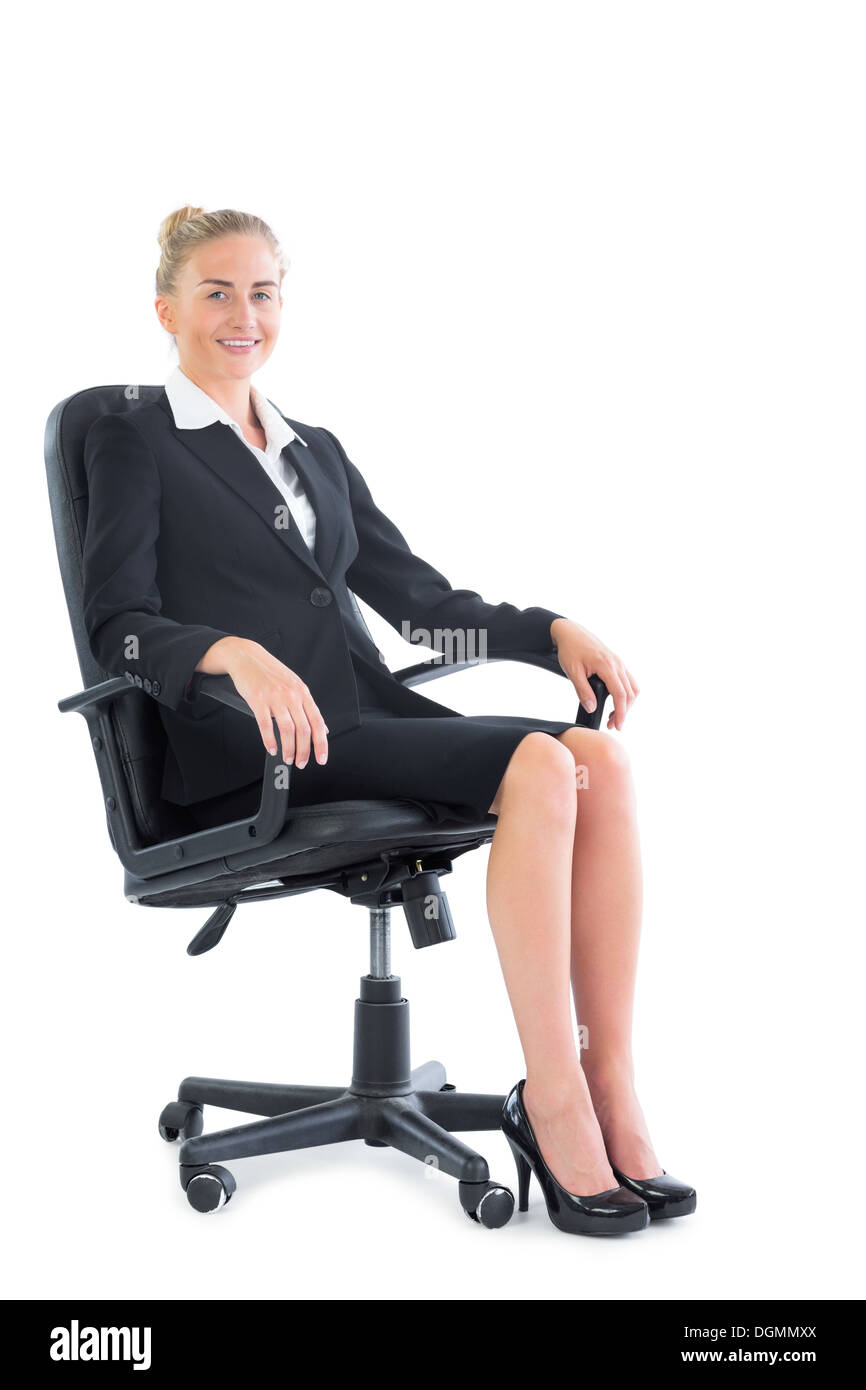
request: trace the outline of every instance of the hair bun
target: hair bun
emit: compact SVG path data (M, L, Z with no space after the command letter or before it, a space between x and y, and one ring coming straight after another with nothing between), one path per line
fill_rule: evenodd
M162 221L158 233L158 241L162 248L182 225L188 221L202 214L206 210L188 205L177 210L170 214Z
M155 293L159 296L174 297L178 295L180 279L186 265L201 248L224 237L246 236L262 239L275 260L280 284L289 267L288 259L269 225L258 216L234 209L219 209L209 210L189 205L176 210L163 219L159 227L160 258L155 277Z

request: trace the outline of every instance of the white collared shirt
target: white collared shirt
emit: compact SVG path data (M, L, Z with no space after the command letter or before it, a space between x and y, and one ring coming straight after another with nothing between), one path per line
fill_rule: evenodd
M244 436L240 425L176 365L166 381L165 388L176 426L180 428L203 428L217 421L229 426L259 461L284 498L311 553L315 550L316 516L296 471L284 452L285 446L293 440L308 447L266 398L250 383L250 395L253 408L266 435L267 447L264 451L249 442Z

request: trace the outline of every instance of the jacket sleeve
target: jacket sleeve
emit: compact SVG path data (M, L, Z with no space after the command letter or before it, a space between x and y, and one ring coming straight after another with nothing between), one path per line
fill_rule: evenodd
M88 485L88 512L83 554L83 617L93 657L106 672L119 675L128 673L161 703L174 710L185 696L198 661L213 643L230 634L205 625L179 623L161 613L161 600L156 581L161 488L156 458L136 425L127 416L109 413L96 418L85 439L84 462Z
M428 629L431 649L441 652L448 651L443 642L435 637L435 629L460 632L469 651L468 630L486 631L486 651L489 656L506 656L517 649L550 654L557 649L550 633L551 622L563 615L536 605L522 610L506 602L491 605L472 589L454 589L442 573L413 553L398 527L378 508L358 468L351 462L336 436L322 428L335 444L345 468L359 550L346 572L347 585L404 636L403 622ZM478 655L480 636L476 635L473 651Z

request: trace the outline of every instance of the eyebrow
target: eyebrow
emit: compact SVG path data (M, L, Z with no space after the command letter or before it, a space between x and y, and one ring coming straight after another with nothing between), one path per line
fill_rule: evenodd
M209 283L220 286L234 288L234 283L230 281L221 279L208 278L199 282L196 287ZM267 286L279 287L276 282L269 280L264 280L253 282L253 288L257 288Z

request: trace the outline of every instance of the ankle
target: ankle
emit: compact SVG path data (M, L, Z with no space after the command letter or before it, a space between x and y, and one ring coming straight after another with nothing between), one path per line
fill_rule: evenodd
M581 1067L591 1090L597 1093L605 1093L616 1090L634 1088L634 1066L630 1056L619 1054L602 1056L581 1056Z
M538 1119L549 1120L574 1109L579 1098L587 1094L587 1087L579 1062L570 1070L552 1077L549 1073L541 1074L527 1073L522 1093Z

